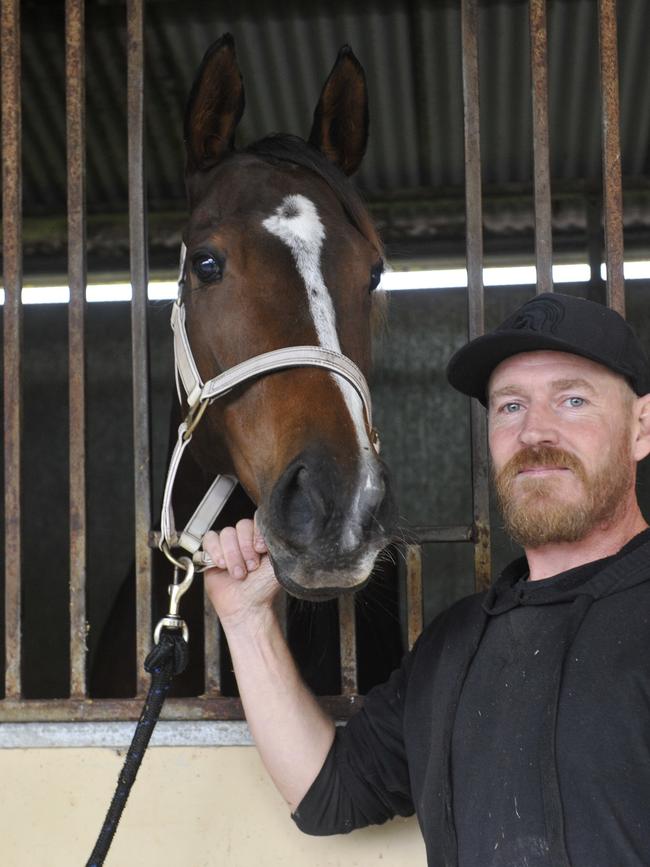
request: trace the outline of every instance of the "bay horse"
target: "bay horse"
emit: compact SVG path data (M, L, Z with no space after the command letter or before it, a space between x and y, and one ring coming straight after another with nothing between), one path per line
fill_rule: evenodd
M190 214L183 236L186 251L182 290L188 342L203 382L260 352L299 345L316 345L345 354L366 374L370 368L372 330L383 314L382 292L377 290L383 265L381 243L361 199L348 177L360 166L368 137L368 104L364 71L349 47L342 48L317 103L308 140L275 134L237 151L233 143L244 108L244 91L232 36L224 35L207 50L191 90L185 115L186 177ZM360 397L344 379L326 370L300 367L274 372L243 385L209 406L194 434L174 488L175 506L183 519L189 518L208 479L217 474L235 474L242 485L219 517L217 527L256 512L280 582L294 598L289 617L289 639L306 681L318 694L335 694L339 688L336 605L321 600L363 587L377 557L393 536L395 508L386 471L373 445ZM400 660L402 651L394 568L387 560L376 570L373 584L359 595L360 681L370 686L384 679ZM92 659L91 694L98 697L133 694L135 670L120 648L133 645L135 596L132 577L123 583ZM157 553L154 559L154 613L157 618L167 607L168 563ZM195 584L182 606L193 636L202 636L203 596ZM173 694L196 695L203 690L203 675L199 657L173 686ZM170 454L173 449L180 407L172 408ZM236 689L224 664L224 695ZM301 597L321 603L316 607L302 608Z
M360 166L368 136L368 105L364 71L349 47L342 48L320 95L308 140L284 134L270 136L239 150L234 147L236 129L244 110L244 90L233 38L226 33L207 50L191 89L185 116L186 178L190 217L183 235L186 252L182 297L187 338L202 382L259 354L296 346L318 347L348 358L365 374L370 367L372 322L379 303L376 292L383 266L381 244L367 212L348 178ZM377 556L391 538L396 513L386 471L375 449L362 399L345 378L328 370L299 366L267 373L232 390L226 397L210 404L190 443L195 459L206 472L234 474L257 506L257 518L280 582L293 596L317 600L357 589L367 581Z

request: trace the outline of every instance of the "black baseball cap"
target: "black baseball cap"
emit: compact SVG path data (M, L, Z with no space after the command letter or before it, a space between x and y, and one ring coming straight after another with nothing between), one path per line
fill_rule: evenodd
M492 372L506 358L520 353L541 350L552 350L571 353L590 359L625 377L637 395L644 395L650 392L650 365L642 345L629 325L618 313L603 305L583 299L558 293L543 293L528 301L493 331L471 341L454 354L447 367L447 378L451 385L460 392L478 398L483 405L487 405L487 386Z

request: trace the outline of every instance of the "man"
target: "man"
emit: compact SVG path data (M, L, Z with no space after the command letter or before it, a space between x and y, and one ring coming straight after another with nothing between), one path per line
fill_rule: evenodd
M204 545L220 568L206 572L206 586L227 636L249 724L265 764L303 831L320 834L338 833L416 811L426 844L429 864L438 867L648 867L650 857L650 534L635 495L636 464L650 452L650 365L636 337L619 314L591 302L557 294L533 298L493 332L470 342L453 357L447 370L450 384L487 405L493 474L507 529L527 554L504 571L489 592L462 599L430 624L390 680L367 695L363 709L339 732L300 681L273 613L274 580L263 543L250 521L206 537Z

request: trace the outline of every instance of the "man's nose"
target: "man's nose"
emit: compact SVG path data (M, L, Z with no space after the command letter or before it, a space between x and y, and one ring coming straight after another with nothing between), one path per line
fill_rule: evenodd
M519 434L519 439L522 444L527 446L544 445L556 445L558 441L558 432L555 418L550 409L537 405L530 405L527 410Z

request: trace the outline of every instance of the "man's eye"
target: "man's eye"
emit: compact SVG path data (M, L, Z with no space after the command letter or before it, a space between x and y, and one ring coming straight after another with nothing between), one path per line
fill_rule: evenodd
M205 253L201 253L194 256L192 260L192 269L194 273L202 283L210 283L215 282L221 279L223 275L223 267L221 262L213 255Z
M521 408L521 404L514 402L509 402L502 407L502 411L508 414L516 413Z
M585 399L580 397L569 397L566 402L569 406L577 408L583 406L585 403Z

